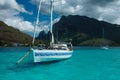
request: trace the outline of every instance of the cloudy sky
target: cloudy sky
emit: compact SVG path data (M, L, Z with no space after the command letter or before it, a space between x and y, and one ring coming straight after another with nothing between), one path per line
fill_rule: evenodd
M54 17L55 21L59 20L60 16L63 15L67 16L68 15L75 15L86 16L98 19L98 20L102 20L115 24L120 24L120 0L54 0L54 12L55 16ZM7 24L14 27L15 28L19 29L21 31L31 35L31 36L33 35L34 25L36 18L37 10L38 0L9 0L11 1L5 0L0 0L0 20L5 22ZM48 16L46 15L49 15L49 0L43 0L43 2L41 10L42 13L40 17L40 21L39 28L37 30L38 32L44 29L44 30L48 30L48 28L49 22L44 20L49 20Z

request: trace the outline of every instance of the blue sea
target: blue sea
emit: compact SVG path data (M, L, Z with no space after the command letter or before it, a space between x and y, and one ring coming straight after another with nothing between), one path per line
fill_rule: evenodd
M36 63L38 64L33 63L33 61L32 54L29 55L23 62L18 65L14 64L30 49L26 47L20 48L10 47L2 48L1 46L0 51L0 80L120 80L120 48L111 47L111 48L107 50L99 49L101 48L85 47L78 47L74 48L73 56L69 59L55 62L43 63Z

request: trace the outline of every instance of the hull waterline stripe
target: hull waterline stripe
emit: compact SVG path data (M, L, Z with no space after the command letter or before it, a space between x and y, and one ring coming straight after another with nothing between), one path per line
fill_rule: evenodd
M67 55L71 55L73 53L34 53L35 56L60 56Z

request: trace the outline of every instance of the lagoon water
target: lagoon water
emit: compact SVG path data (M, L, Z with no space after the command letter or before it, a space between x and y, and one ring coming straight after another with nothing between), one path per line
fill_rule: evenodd
M18 60L27 52L28 48L0 48L0 80L120 80L120 48L111 48L107 50L103 50L99 48L84 48L78 47L74 49L74 51L73 56L69 59L60 61L58 62L40 63L34 64L32 61L32 54L29 55L23 62L18 65L15 65L16 61Z

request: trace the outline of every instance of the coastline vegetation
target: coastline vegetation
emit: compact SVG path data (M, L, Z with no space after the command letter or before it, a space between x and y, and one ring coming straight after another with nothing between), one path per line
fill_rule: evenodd
M101 45L103 42L109 45L110 46L120 46L120 25L113 24L103 21L99 21L93 18L91 18L83 16L73 15L75 16L69 15L71 16L65 16L61 17L60 21L54 24L53 26L53 30L55 38L55 41L67 41L65 42L71 41L74 47L75 46L101 46ZM30 46L32 41L32 37L20 31L19 30L5 24L4 22L0 21L0 46L5 46L3 47L12 46ZM47 34L43 31L41 31L36 39L38 39L35 41L35 45L40 44L44 44L49 45L50 37L50 32L47 33ZM104 26L105 32L104 38L103 40L102 29Z

